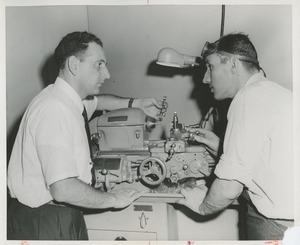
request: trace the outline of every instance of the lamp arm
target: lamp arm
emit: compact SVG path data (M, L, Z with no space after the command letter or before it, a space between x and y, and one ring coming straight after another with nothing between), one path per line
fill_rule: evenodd
M200 66L202 59L203 58L195 56L183 55L184 60L184 64L191 64L191 66Z

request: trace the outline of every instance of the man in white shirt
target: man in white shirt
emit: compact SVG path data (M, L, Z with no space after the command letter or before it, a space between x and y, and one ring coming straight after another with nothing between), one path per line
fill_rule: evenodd
M203 185L193 189L187 188L181 191L186 199L178 200L179 204L185 205L194 211L202 215L207 215L219 212L224 209L240 196L243 192L248 204L247 219L247 240L267 240L271 239L278 240L283 238L284 231L293 224L293 154L292 147L293 135L292 92L271 81L261 74L255 48L247 36L241 33L226 35L214 43L207 43L202 52L207 68L203 81L209 85L216 101L228 98L233 98L227 115L228 119L223 148L223 152L217 165L215 171L217 177L209 190ZM220 143L220 139L212 132L202 129L189 129L196 141L203 143L211 153L217 154Z
M54 55L59 68L59 74L54 84L50 85L43 90L32 100L23 117L14 145L8 167L8 183L9 193L12 198L8 206L8 239L27 240L84 240L88 238L82 213L78 207L98 209L115 208L124 208L141 196L141 192L131 188L122 189L110 192L101 192L90 185L92 180L91 168L92 168L90 151L83 114L84 110L90 119L95 110L111 110L128 107L139 107L149 116L158 119L159 112L167 110L162 106L162 102L152 98L140 99L131 99L110 95L99 95L100 89L105 80L110 78L110 74L106 65L107 61L103 48L102 42L95 35L85 32L74 32L65 36L56 48Z

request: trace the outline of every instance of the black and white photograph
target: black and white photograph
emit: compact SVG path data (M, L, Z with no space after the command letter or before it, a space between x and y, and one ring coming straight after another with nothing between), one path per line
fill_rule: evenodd
M3 243L24 245L61 243L73 241L79 244L178 244L187 245L208 244L234 244L289 245L300 244L299 159L299 82L299 4L295 1L260 2L200 1L55 1L45 4L32 0L18 1L11 0L1 3L1 76L1 124L2 190L1 204Z

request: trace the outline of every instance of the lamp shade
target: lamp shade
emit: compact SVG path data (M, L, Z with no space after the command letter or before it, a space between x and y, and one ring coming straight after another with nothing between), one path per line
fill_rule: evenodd
M165 66L182 68L189 67L197 65L199 65L196 60L197 60L197 56L193 56L182 54L171 48L164 48L160 50L158 54L156 63L160 65L164 65Z

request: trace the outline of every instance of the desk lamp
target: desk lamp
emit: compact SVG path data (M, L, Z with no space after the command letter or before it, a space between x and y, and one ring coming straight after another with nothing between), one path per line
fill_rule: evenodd
M200 65L201 58L199 57L182 54L171 48L164 48L160 50L158 54L156 63L160 65L172 67L185 68L196 66Z

